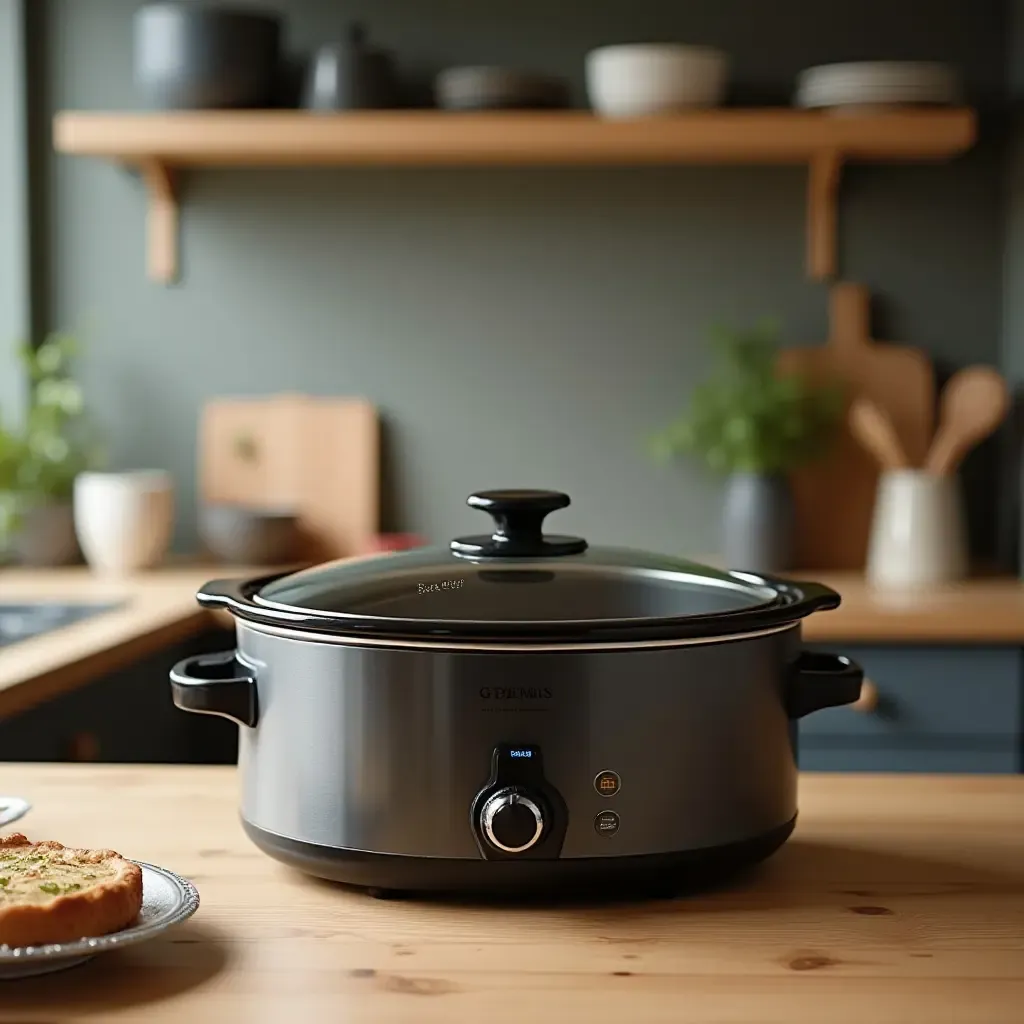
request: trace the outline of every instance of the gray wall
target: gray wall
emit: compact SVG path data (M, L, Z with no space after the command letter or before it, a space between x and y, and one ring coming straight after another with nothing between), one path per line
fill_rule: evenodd
M28 211L24 49L22 0L0 0L0 423L5 423L19 414L24 398L23 382L17 370L15 347L27 334L29 326L28 265Z
M1017 390L1017 401L1003 453L1005 462L1001 548L1014 558L1019 569L1024 573L1021 542L1024 531L1021 520L1022 497L1024 493L1024 0L1011 0L1008 13L1007 82L1009 105L1009 124L1007 154L1005 165L1005 240L1004 251L1002 365Z
M1024 0L1011 0L1007 65L1007 82L1012 120L1006 165L1006 227L1004 269L1004 306L1003 361L1006 369L1018 383L1024 384Z
M708 321L778 313L797 343L820 341L825 332L825 292L803 277L804 175L799 169L715 168L597 171L251 171L198 173L188 178L184 217L185 282L173 290L154 286L143 276L144 202L139 184L112 165L53 157L48 172L45 302L52 324L87 326L86 390L110 435L116 465L167 465L182 482L182 545L191 539L195 422L202 401L212 395L293 389L369 396L381 406L388 425L387 524L443 539L475 522L461 500L473 488L503 485L553 486L570 491L577 506L570 525L596 540L621 540L668 550L708 551L716 548L719 484L693 465L656 469L642 455L643 434L671 416L706 363L701 334ZM800 67L823 61L877 57L938 58L963 67L972 101L991 106L1003 95L1003 5L997 0L933 0L924 19L919 0L879 0L841 5L813 0L707 0L685 3L607 0L553 4L538 1L378 0L361 4L299 0L287 3L293 47L301 50L331 35L347 13L365 13L375 32L421 79L445 63L501 60L573 74L579 96L581 57L590 46L609 41L674 38L724 45L736 56L737 99L787 100ZM842 257L847 276L868 282L879 295L879 333L923 345L945 364L998 360L1000 350L1001 170L998 146L987 143L953 165L854 169L846 179ZM130 0L38 0L47 15L34 41L44 58L52 108L132 108Z

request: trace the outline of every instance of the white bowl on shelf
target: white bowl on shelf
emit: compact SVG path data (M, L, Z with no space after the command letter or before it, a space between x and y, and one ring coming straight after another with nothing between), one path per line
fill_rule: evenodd
M631 44L602 47L589 52L586 59L586 81L589 100L595 112L605 117L624 118L648 116L720 105L725 97L729 65L727 54L711 47L674 44Z

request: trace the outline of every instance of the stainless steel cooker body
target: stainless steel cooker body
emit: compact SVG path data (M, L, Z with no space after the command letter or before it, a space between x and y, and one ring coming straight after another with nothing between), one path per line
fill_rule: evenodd
M542 763L543 777L565 802L568 820L558 856L570 858L664 853L742 841L784 825L795 815L795 766L783 696L786 682L779 667L794 663L798 650L797 628L723 645L584 652L422 651L316 643L265 634L243 626L239 630L239 658L253 669L258 703L258 725L241 729L242 815L249 824L273 834L323 846L415 857L481 859L477 832L471 819L472 803L489 782L495 750L519 750ZM601 828L602 815L612 812L619 819L616 829ZM602 787L602 773L614 773L613 784Z

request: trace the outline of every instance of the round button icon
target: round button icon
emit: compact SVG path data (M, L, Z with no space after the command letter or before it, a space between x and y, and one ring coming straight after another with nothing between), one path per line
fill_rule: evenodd
M595 788L599 795L606 797L614 796L619 790L621 786L620 776L613 771L602 771L595 777L594 784Z
M597 815L594 822L595 831L600 835L609 836L613 835L618 831L620 824L619 816L614 811L606 810Z

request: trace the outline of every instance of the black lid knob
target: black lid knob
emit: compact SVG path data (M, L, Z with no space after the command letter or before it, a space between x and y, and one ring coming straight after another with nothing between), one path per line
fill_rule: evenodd
M494 520L494 531L490 536L480 535L457 538L450 543L451 550L458 555L485 557L549 557L576 554L586 551L587 543L583 538L543 534L543 521L549 513L570 505L570 496L560 492L526 489L507 489L473 493L466 501L472 507L488 512Z

